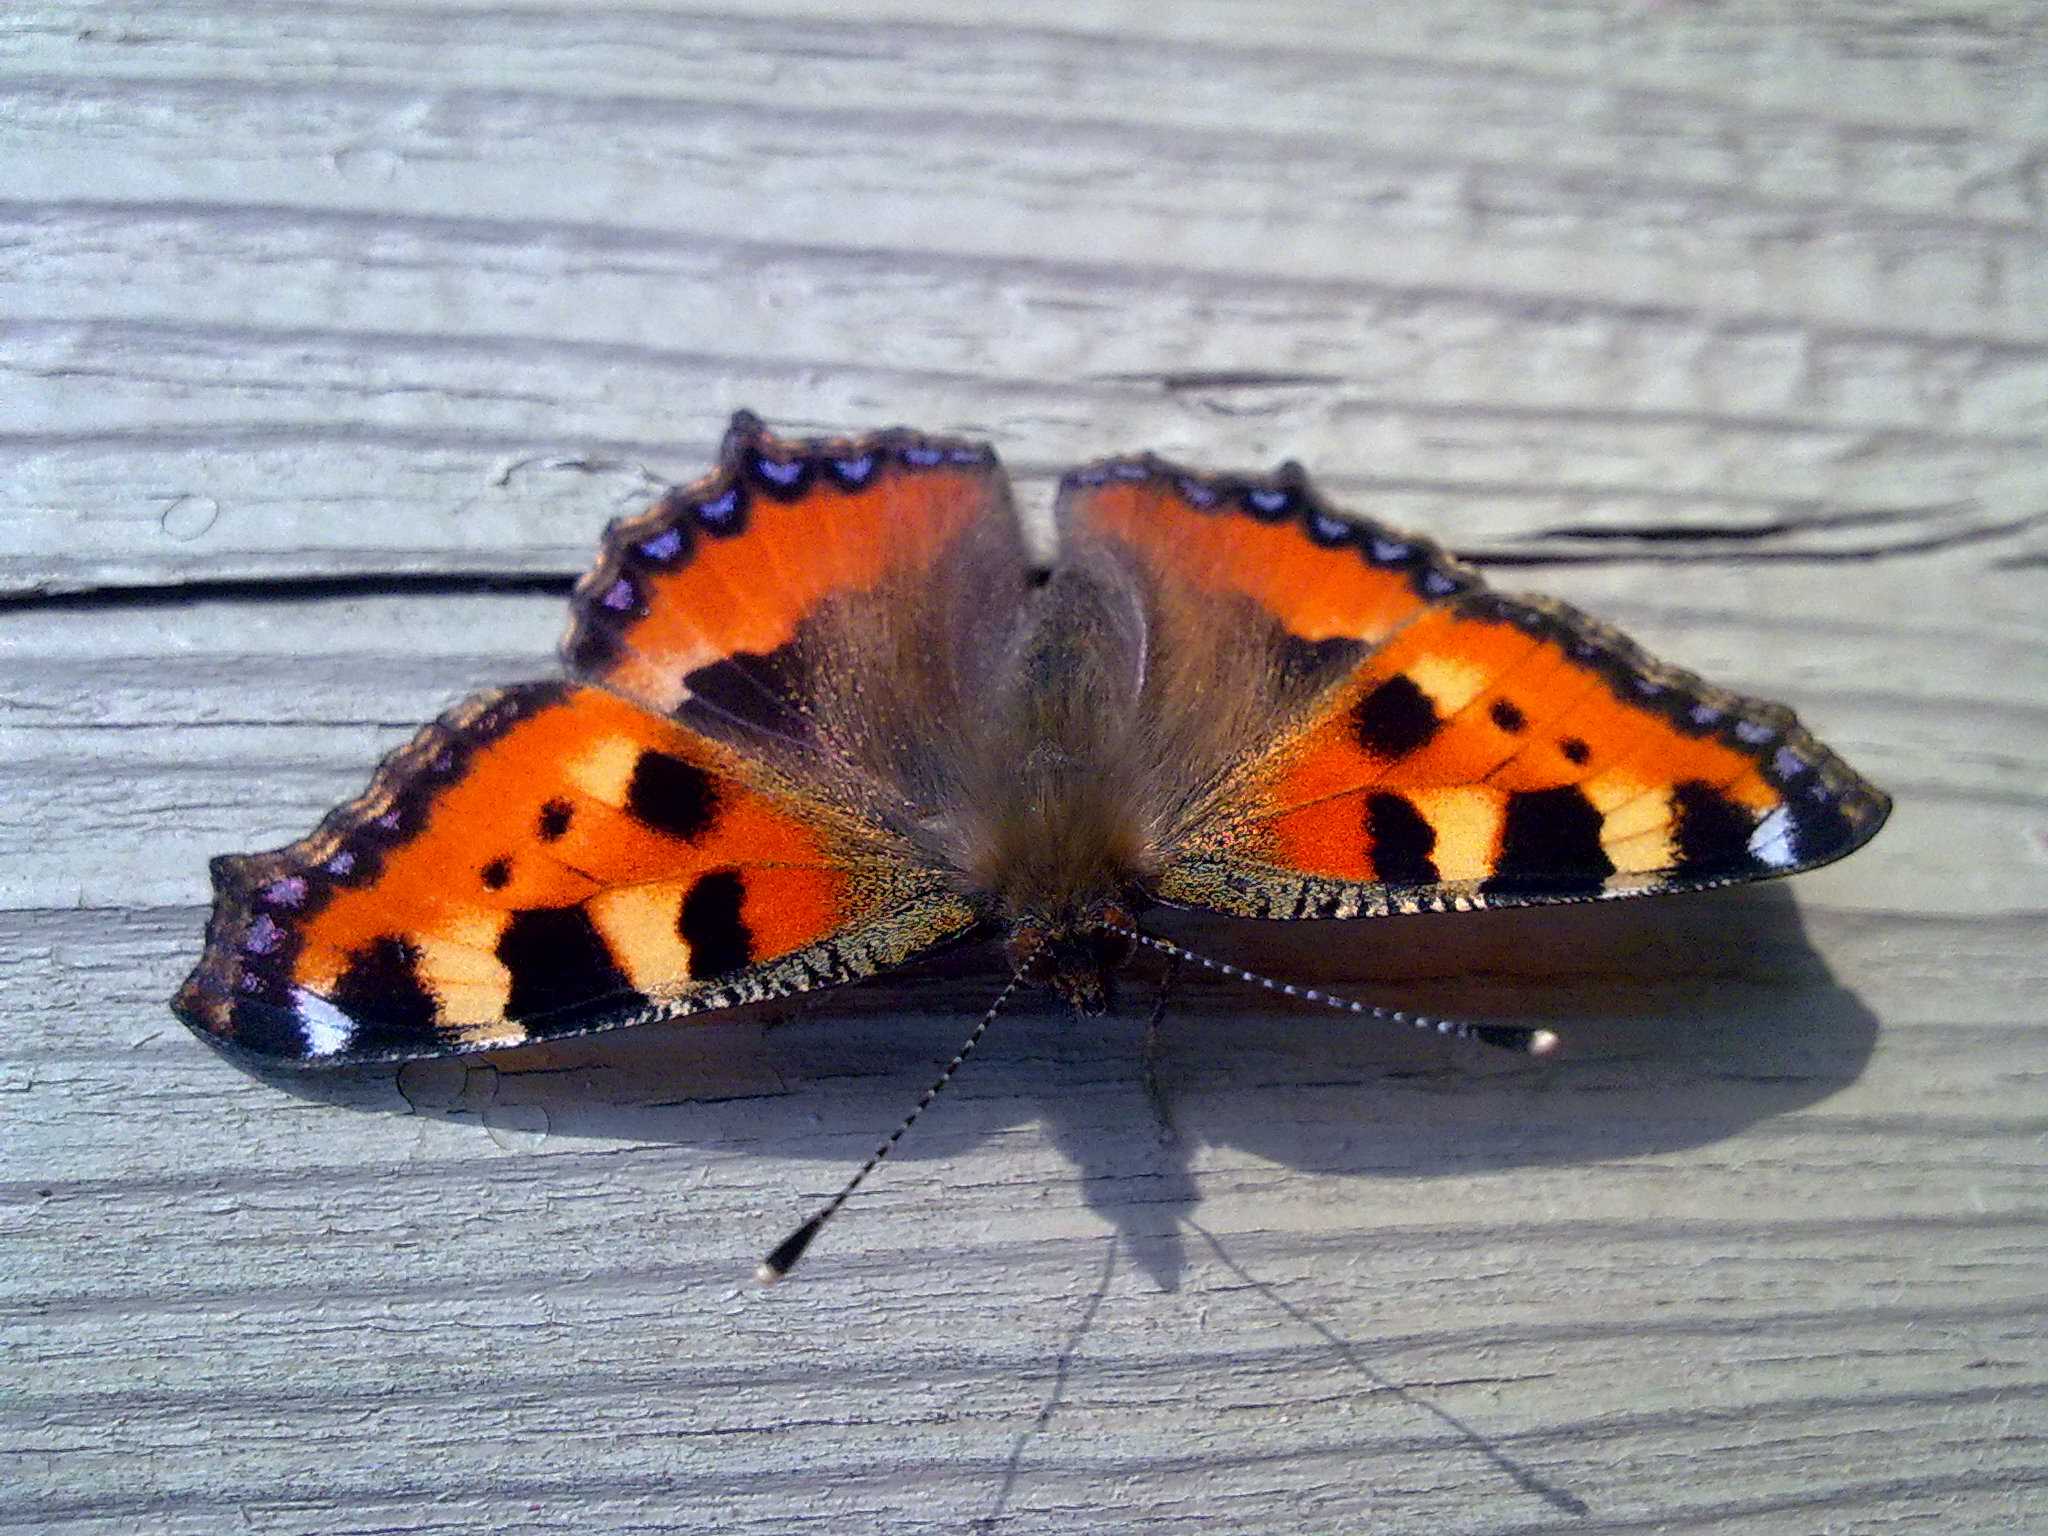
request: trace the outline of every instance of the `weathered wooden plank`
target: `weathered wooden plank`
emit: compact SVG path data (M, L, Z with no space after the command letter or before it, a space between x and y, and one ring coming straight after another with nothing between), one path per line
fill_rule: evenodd
M1609 79L1569 48L1521 71L1449 58L1425 68L1395 21L1306 44L1049 31L595 13L578 48L551 47L553 13L503 13L484 44L468 14L303 7L260 42L220 29L203 6L150 8L148 49L130 45L117 19L53 49L26 28L0 144L15 171L14 492L7 580L19 589L407 561L454 569L569 569L580 551L558 533L575 491L498 483L508 464L568 447L627 453L686 474L740 402L801 424L866 425L880 416L994 430L1027 478L1138 441L1224 464L1302 456L1338 488L1483 548L1592 528L1732 530L1795 551L1983 534L2039 513L2041 242L2026 80L2002 68L1996 14L1944 92L1869 96L1837 89L1875 66L1848 53L1812 67L1798 111L1715 94L1718 74L1669 87ZM1928 108L1930 100L2008 123L1975 141ZM395 516L422 540L411 552L376 545ZM1647 288L1600 262L1645 264Z
M158 1L28 11L0 25L0 948L0 1527L44 1531L851 1531L2030 1530L2048 1514L2041 1049L2048 1036L2048 603L2042 18L2027 5L1353 4L1199 1L1148 10L1020 0L987 17L910 0L733 0L683 9ZM994 959L973 953L776 1012L346 1078L261 1081L212 1056L162 1006L197 945L206 855L291 838L453 695L547 670L559 599L420 577L574 575L602 521L645 498L634 476L547 469L549 455L604 454L691 476L739 404L801 431L903 422L988 433L1038 506L1065 465L1139 445L1225 469L1299 458L1345 503L1495 557L1499 583L1555 591L1719 680L1789 701L1901 804L1871 849L1788 890L1344 929L1194 927L1217 953L1411 1008L1551 1022L1566 1058L1534 1069L1185 981L1151 1069L1176 1134L1164 1139L1147 1089L1142 984L1099 1026L1021 1006L788 1287L746 1289L752 1260L898 1118L990 993ZM342 576L343 590L233 581Z
M381 568L573 570L586 540L563 531L596 498L589 483L536 463L568 450L627 457L684 479L700 471L733 404L779 405L793 428L904 419L991 433L1030 491L1080 459L1143 442L1218 467L1264 464L1292 451L1341 499L1432 530L1465 548L1552 557L1611 555L1617 536L1694 536L1690 549L1824 556L2029 531L2039 546L2039 479L2030 425L2047 372L2036 352L1985 362L1970 349L1850 343L1682 320L1665 326L1610 313L1518 324L1483 302L1445 299L1418 315L1378 294L1221 295L1200 305L1215 335L1202 347L1109 377L1049 379L940 359L891 361L871 343L882 316L816 296L834 318L801 341L806 357L780 361L733 319L730 273L675 319L678 335L717 333L731 351L709 354L648 343L394 332L390 313L315 334L69 321L13 328L14 368L41 381L2 447L14 464L5 575L16 589L197 574ZM947 313L975 313L1012 299L1049 318L1085 283L1013 285L949 272ZM1104 325L1097 365L1134 353L1188 305L1130 295L1123 322ZM1920 379L1946 369L1978 376L1935 409L1916 399ZM1476 326L1485 340L1428 348L1399 333L1419 324L1427 335ZM419 253L452 272L470 267L467 241ZM1279 324L1238 325L1230 310L1250 302L1280 313ZM1285 345L1273 333L1286 325L1323 332L1315 348ZM389 547L388 526L408 506L411 546ZM1346 302L1341 337L1315 311ZM595 372L608 380L603 400L578 389ZM1232 353L1255 366L1233 375L1217 366ZM625 476L603 500L641 494Z

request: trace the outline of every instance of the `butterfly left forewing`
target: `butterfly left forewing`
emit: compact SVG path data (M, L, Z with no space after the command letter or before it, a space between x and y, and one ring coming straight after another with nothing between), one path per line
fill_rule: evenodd
M204 957L175 1000L180 1016L210 1039L276 1061L321 1066L499 1047L757 1000L870 974L966 928L975 916L917 865L830 809L763 788L728 749L598 689L538 682L474 697L387 759L364 795L332 813L312 836L277 852L215 861L217 899Z
M1105 541L1147 574L1162 636L1175 645L1221 613L1234 628L1270 631L1259 650L1309 670L1293 699L1229 705L1239 715L1278 722L1269 739L1247 739L1240 764L1175 835L1155 886L1162 900L1260 917L1333 917L1572 900L1694 889L1809 869L1852 852L1882 825L1890 802L1805 731L1784 707L1738 696L1655 660L1618 633L1555 601L1501 596L1425 541L1334 512L1293 468L1262 481L1202 477L1150 458L1112 462L1072 477L1062 502L1065 525L1079 540ZM1215 688L1272 695L1288 666L1239 666Z

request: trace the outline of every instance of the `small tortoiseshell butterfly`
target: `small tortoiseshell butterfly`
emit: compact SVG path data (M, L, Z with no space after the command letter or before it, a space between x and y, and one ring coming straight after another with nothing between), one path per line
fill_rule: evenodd
M518 684L466 700L386 759L365 793L284 850L213 861L216 900L203 957L174 1000L179 1016L208 1039L271 1060L316 1067L481 1050L746 1003L863 977L977 929L1000 929L1021 974L1096 1012L1142 912L1160 904L1278 920L1369 916L1686 891L1807 869L1847 855L1878 831L1890 803L1775 705L1736 696L1652 659L1618 633L1554 601L1498 595L1429 542L1331 509L1293 464L1263 478L1211 477L1143 455L1086 466L1062 483L1051 566L1033 560L988 447L896 429L852 440L784 441L741 412L709 477L610 529L573 599L564 680Z

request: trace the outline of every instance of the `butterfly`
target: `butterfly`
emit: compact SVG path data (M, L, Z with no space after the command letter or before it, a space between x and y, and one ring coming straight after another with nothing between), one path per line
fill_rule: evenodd
M521 683L468 698L388 756L365 791L288 848L212 861L215 900L202 958L173 1001L182 1020L215 1044L278 1063L331 1066L485 1050L756 1002L864 977L971 934L1000 933L1017 976L1097 1013L1148 909L1179 906L1256 919L1346 918L1683 892L1811 869L1853 852L1884 823L1890 801L1802 729L1790 711L1706 684L1560 602L1498 594L1431 542L1334 509L1293 463L1265 476L1211 476L1145 454L1086 465L1060 484L1051 557L1034 555L988 446L899 428L854 438L784 440L745 411L732 418L715 470L605 532L596 563L573 591L563 679Z

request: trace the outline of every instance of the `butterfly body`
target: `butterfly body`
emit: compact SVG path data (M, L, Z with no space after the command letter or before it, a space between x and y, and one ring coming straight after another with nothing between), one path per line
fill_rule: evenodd
M742 412L711 475L612 529L572 601L565 682L525 684L467 701L385 762L367 791L286 850L217 860L209 945L175 1006L208 1039L273 1059L315 1066L492 1047L749 1002L864 976L972 931L1000 931L1020 972L1086 1012L1101 1011L1135 919L1160 903L1259 918L1348 917L1686 890L1811 868L1873 836L1889 804L1778 706L1739 697L1653 660L1620 635L1554 602L1498 596L1426 541L1335 512L1292 466L1266 477L1204 477L1147 456L1085 466L1063 483L1050 562L1030 555L992 454L982 445L897 430L855 439L785 441Z

